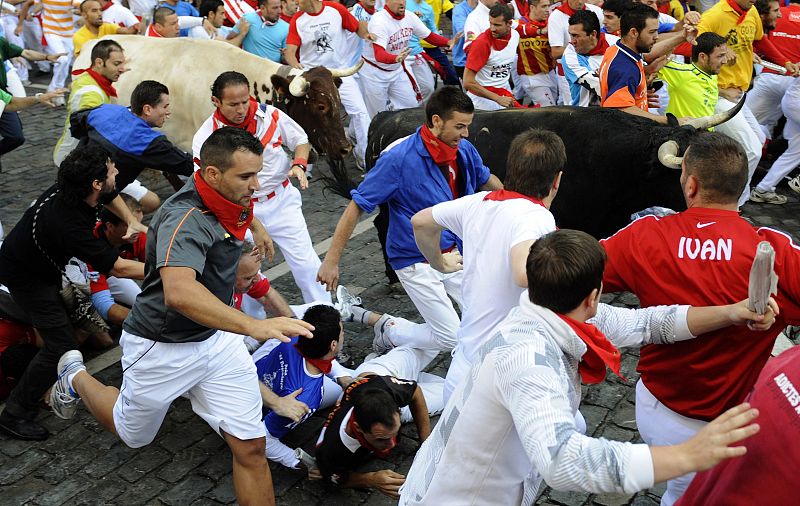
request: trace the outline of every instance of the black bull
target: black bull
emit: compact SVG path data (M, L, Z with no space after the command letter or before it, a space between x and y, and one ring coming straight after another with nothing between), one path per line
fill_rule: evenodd
M631 213L653 206L661 206L677 210L686 209L679 181L681 170L667 167L659 161L658 149L667 141L676 141L680 155L699 132L692 126L663 125L613 109L568 107L549 107L538 109L512 109L490 112L477 110L469 130L469 141L473 143L491 172L503 181L510 142L518 134L532 128L540 128L555 132L565 143L567 158L559 190L551 208L559 227L582 230L598 238L607 237L630 222ZM366 158L368 168L374 166L381 151L392 142L414 132L425 120L424 110L418 108L378 114L371 123ZM388 227L388 212L382 207L375 223L385 256L385 240ZM394 282L396 278L387 264L387 274Z

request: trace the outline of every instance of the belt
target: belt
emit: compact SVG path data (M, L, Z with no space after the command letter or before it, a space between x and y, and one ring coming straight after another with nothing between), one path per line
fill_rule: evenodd
M253 202L266 201L276 197L277 191L280 187L284 188L288 187L290 183L288 178L282 182L276 189L268 194L264 197L258 198L260 197L252 197L251 199Z

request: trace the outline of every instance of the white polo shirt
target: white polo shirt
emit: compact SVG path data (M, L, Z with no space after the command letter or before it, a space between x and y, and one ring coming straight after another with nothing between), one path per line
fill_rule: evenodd
M470 12L465 21L463 30L464 34L464 50L466 50L473 41L482 33L489 28L490 23L489 18L489 8L485 6L482 2L478 1L478 3L474 9Z
M519 298L525 289L517 285L513 278L511 259L511 248L525 241L534 240L556 229L554 217L547 208L525 199L516 199L501 201L483 200L489 192L481 192L451 201L438 204L432 208L433 218L439 225L450 230L462 239L464 276L462 286L463 312L458 333L458 345L468 359L472 360L473 355L490 335L490 331L505 318L509 311L519 303Z
M375 43L381 46L390 54L398 54L408 47L411 38L414 34L421 39L428 37L432 31L412 12L405 11L404 17L399 20L394 18L387 10L383 9L372 16L369 22L369 31L377 36ZM400 63L389 64L376 61L372 44L368 43L364 45L364 58L378 65L382 70L393 71L402 69Z

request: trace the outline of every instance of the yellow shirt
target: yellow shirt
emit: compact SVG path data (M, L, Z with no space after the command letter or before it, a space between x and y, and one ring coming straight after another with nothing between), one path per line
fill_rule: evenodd
M683 20L685 14L683 6L679 0L671 0L669 3L669 9L666 13L679 21Z
M89 31L85 25L74 33L72 36L75 56L79 54L82 47L88 41L101 38L106 35L116 34L119 28L118 25L110 23L103 23L100 27L97 35L96 35Z
M762 38L764 34L761 19L755 8L751 7L747 12L746 17L741 23L737 24L739 16L725 0L721 0L710 9L704 13L698 27L699 33L714 32L726 38L727 44L736 55L736 63L732 65L723 65L718 78L719 88L737 88L743 91L748 89L751 81L753 66L753 42Z
M453 9L455 5L449 0L426 0L428 4L432 7L434 14L434 21L437 28L439 27L439 20L441 15ZM434 46L428 43L423 40L420 41L422 47L427 48L432 48L436 46Z

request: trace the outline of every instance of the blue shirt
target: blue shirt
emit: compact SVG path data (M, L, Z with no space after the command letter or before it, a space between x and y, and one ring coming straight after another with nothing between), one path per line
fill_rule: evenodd
M473 9L467 1L462 1L453 8L452 21L452 25L453 35L464 30L464 26L467 16L471 13ZM464 51L464 37L461 37L452 49L453 65L459 67L464 67L466 64L466 55Z
M258 379L277 395L283 397L303 387L303 391L295 398L307 405L310 411L298 422L294 422L289 418L280 416L270 410L266 415L264 421L267 430L274 438L280 438L305 420L318 409L322 399L323 389L323 374L311 375L306 370L305 361L295 346L298 338L294 337L289 343L282 343L256 362Z
M249 30L244 39L241 47L248 52L271 60L278 63L281 63L281 49L286 47L286 41L289 29L289 24L284 21L279 19L277 23L273 25L269 25L264 22L259 12L253 12L245 15L244 17L250 25ZM239 34L238 25L233 28L233 32Z
M185 16L200 17L199 11L191 4L182 0L174 6L168 3L164 2L160 3L158 7L164 7L168 8L172 10L179 16ZM188 37L189 29L181 29L179 35L182 37Z
M417 3L416 0L406 0L406 10L412 12L417 15L424 24L434 33L438 33L438 30L435 24L435 19L433 9L430 4L428 4L426 0L421 0L421 3ZM410 55L417 55L423 52L419 37L415 35L410 38L409 47L411 51Z
M349 66L356 65L361 59L364 46L364 39L360 38L357 34L350 32L345 32L348 39L352 41L353 56L350 62ZM351 7L350 11L357 20L369 22L372 16L363 6L360 2Z
M357 189L351 191L352 200L366 213L371 213L379 204L387 203L389 210L389 223L386 250L391 268L398 270L413 264L426 261L416 245L411 224L411 217L418 212L439 203L452 200L453 196L447 181L441 170L435 163L423 143L418 129L416 133L409 136L381 156ZM489 180L490 173L474 146L467 140L461 139L457 154L457 164L460 178L464 184L463 196L474 193ZM455 244L460 248L460 240L448 230L442 232L441 249L446 250Z

